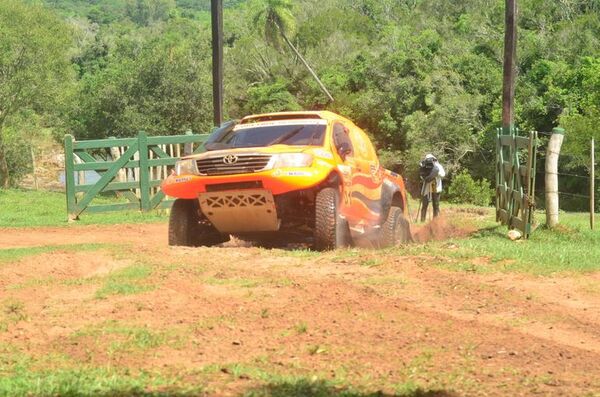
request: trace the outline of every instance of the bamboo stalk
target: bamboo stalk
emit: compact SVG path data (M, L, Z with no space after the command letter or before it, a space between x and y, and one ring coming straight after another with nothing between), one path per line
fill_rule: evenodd
M30 145L30 152L31 156L33 173L33 177L34 189L37 190L39 189L38 181L36 173L36 160L35 153L33 145Z
M590 224L591 230L594 230L595 224L595 143L592 137L591 143L590 158L591 156L590 167Z

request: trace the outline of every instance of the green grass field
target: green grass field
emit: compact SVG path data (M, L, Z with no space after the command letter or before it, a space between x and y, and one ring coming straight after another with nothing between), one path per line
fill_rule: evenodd
M561 213L560 218L560 225L552 231L541 223L528 240L511 241L507 236L508 229L495 222L493 211L490 210L489 217L475 220L467 218L465 220L453 219L457 226L472 226L477 230L468 236L406 247L402 248L403 254L432 255L431 264L454 270L470 272L503 272L512 271L546 275L558 272L588 272L600 270L600 235L600 231L591 231L589 225L589 214L581 213ZM544 222L544 213L537 213L536 218L538 222Z
M41 191L14 189L0 189L0 227L25 227L48 226L68 226L65 194L60 192ZM98 214L83 213L75 224L107 224L158 222L168 219L164 211L155 211L144 213L137 211L122 211L120 212L109 212ZM101 197L94 200L94 204L108 204L125 202L111 197Z
M491 209L488 216L465 217L464 221L453 219L457 227L466 227L477 230L467 238L453 238L394 249L402 250L403 254L430 255L440 259L432 259L431 264L459 271L476 272L513 271L547 275L556 272L584 272L600 270L600 263L595 258L600 258L600 231L591 231L589 227L589 215L584 213L561 213L559 227L554 230L548 230L544 224L544 213L536 213L536 220L541 223L529 240L511 241L506 236L507 228L496 223ZM0 191L0 227L24 227L163 222L168 218L165 212L157 211L146 213L135 211L110 212L101 214L88 214L84 212L78 221L71 223L66 222L66 207L64 193L11 189ZM27 250L1 250L0 260L27 254ZM473 208L469 206L459 206L442 203L442 209L455 208ZM119 202L116 198L100 198L99 203ZM317 253L298 251L295 255L312 255ZM477 265L472 264L474 259L479 259ZM376 260L370 259L372 265L376 265ZM45 248L35 248L36 252ZM413 212L416 203L412 202Z

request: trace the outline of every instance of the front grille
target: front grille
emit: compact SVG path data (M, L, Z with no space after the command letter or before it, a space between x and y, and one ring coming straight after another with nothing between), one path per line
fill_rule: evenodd
M217 184L206 184L206 192L218 192L222 191L233 190L252 189L263 188L263 185L261 181L248 181L244 182L225 183Z
M197 161L197 167L200 174L207 175L223 175L247 173L255 172L263 170L267 165L272 155L250 154L241 154L234 156L238 159L235 161L231 161L231 155L220 156L216 157L204 158Z

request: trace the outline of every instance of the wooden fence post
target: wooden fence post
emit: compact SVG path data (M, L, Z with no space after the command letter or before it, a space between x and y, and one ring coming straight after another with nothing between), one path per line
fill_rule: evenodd
M79 186L87 184L86 183L86 178L85 171L82 170L77 172L77 176L75 186ZM83 164L84 162L80 157L79 155L75 154L74 153L73 161L74 159L74 164ZM84 196L84 192L78 192L74 193L79 200Z
M558 161L565 131L561 128L554 128L548 144L545 168L545 182L546 190L545 194L546 198L546 223L549 228L555 227L559 222L559 208L558 185Z
M77 219L76 210L77 202L76 204L75 187L74 164L73 144L74 140L73 135L65 135L64 140L64 152L65 186L67 206L68 221L72 221Z
M113 161L117 161L121 156L121 151L120 147L116 146L109 148L110 154ZM118 171L117 180L120 182L126 182L127 180L125 168ZM108 139L116 139L115 137L111 137Z
M150 210L150 191L149 176L148 153L148 139L147 134L142 130L138 135L139 168L139 178L140 194L141 210L146 211Z

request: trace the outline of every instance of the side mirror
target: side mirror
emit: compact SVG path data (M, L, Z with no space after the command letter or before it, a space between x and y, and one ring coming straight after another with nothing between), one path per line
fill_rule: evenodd
M351 154L352 153L352 149L349 143L347 142L343 142L338 145L337 149L338 153L343 160L345 160L347 156Z

